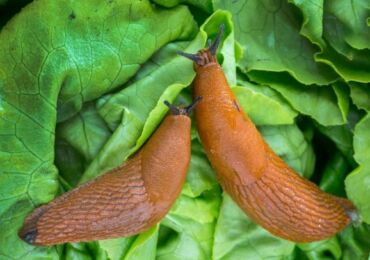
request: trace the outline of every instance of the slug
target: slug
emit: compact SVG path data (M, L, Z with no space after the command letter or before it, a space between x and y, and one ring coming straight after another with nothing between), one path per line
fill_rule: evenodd
M331 195L320 190L318 186L300 176L272 151L248 116L244 113L229 86L222 70L215 56L224 29L222 25L215 41L208 48L201 50L196 54L185 53L180 51L179 54L193 60L196 74L193 84L193 96L203 96L203 101L195 110L195 116L196 124L201 141L212 166L222 187L251 219L276 236L296 242L308 242L320 240L330 237L347 226L351 221L351 217L355 215L355 208L349 200Z
M190 133L191 121L188 115L200 100L198 97L191 105L185 108L178 108L165 101L172 113L167 115L159 127L141 149L131 158L121 166L93 180L62 195L51 202L36 209L25 219L24 224L19 233L19 237L30 244L47 246L69 242L77 242L129 236L146 230L161 220L168 212L180 193L186 176L190 160Z

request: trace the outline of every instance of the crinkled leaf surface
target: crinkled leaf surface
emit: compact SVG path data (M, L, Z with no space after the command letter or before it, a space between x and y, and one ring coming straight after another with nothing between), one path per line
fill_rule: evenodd
M252 72L248 74L251 79L259 83L266 84L280 93L290 103L293 108L303 114L310 116L316 120L316 121L325 126L336 125L340 125L346 123L346 115L340 107L338 103L338 98L332 87L308 86L303 85L292 79L289 75L276 73L258 73Z
M359 167L350 174L345 180L347 193L349 197L356 205L360 211L362 217L364 222L370 223L370 206L367 195L370 193L370 136L369 132L370 126L370 114L367 114L356 126L354 134L354 149L355 153L354 158L359 163Z
M155 225L154 227L147 231L139 235L133 243L127 253L123 259L128 260L139 260L143 259L154 260L156 255L156 251L158 235L158 225Z
M368 238L370 235L370 225L366 224L361 225L356 227L350 227L345 229L340 235L340 239L343 245L342 244L343 251L342 255L342 259L348 260L353 259L367 259L370 255L370 242Z
M313 242L311 243L299 244L298 247L305 255L308 259L340 259L342 252L338 239L335 237L329 239L321 241Z
M350 90L350 95L354 104L360 109L363 109L367 111L370 111L370 88L369 84L363 84L351 82L350 84L349 82Z
M370 82L370 73L368 69L370 65L369 59L367 58L370 54L370 50L367 50L360 52L356 50L351 50L351 54L350 58L347 57L341 54L337 51L329 44L327 44L327 47L323 53L319 53L315 56L315 60L329 65L346 81L354 81L364 83Z
M103 120L99 115L96 110L94 104L89 103L70 120L59 125L58 129L59 137L65 140L72 145L78 152L84 156L86 161L90 162L94 158L98 152L102 147L107 140L111 133Z
M333 194L337 196L345 197L344 182L345 177L348 172L350 168L349 164L342 153L338 151L335 152L325 166L320 183L320 188L326 192Z
M324 10L323 11L324 1L322 0L309 1L293 0L287 1L295 5L300 8L303 14L304 18L300 33L308 38L312 42L322 47L325 43L322 38L323 31L323 27L322 22Z
M298 113L283 99L279 95L276 91L266 86L256 86L250 83L245 83L243 87L238 86L233 88L233 91L237 98L240 104L243 109L248 115L256 125L269 125L292 124L294 123L294 120Z
M368 69L370 65L369 59L367 58L370 54L369 45L370 33L370 29L366 22L370 14L370 6L368 1L358 0L351 1L341 0L336 1L325 1L324 7L323 28L323 37L327 43L323 49L322 53L317 53L315 60L325 63L332 67L337 73L347 81L350 80L362 82L364 83L369 82L370 76Z
M354 153L353 148L353 134L352 130L348 125L334 126L325 127L318 125L317 126L318 130L323 134L329 139L334 142L338 150L342 152L346 157L348 161L352 164L354 163L353 154Z
M225 260L238 259L282 259L289 256L293 251L294 247L294 243L275 237L249 219L228 195L224 193L222 203L220 210L220 215L218 219L215 234L213 252L213 259L221 259Z
M340 34L340 41L344 42L353 48L362 50L363 49L370 49L370 29L366 22L366 21L370 15L370 5L369 1L363 0L355 0L351 1L341 0L335 1L325 1L325 9L329 16L330 15L332 19L326 24L329 26L337 25L336 30L330 30L331 32Z
M189 4L200 8L209 13L213 12L212 11L212 1L210 0L153 0L153 2L166 7L173 7L181 3L182 4Z
M256 70L273 71L287 71L299 81L305 84L327 84L335 80L336 76L334 72L327 65L315 63L314 56L316 49L306 38L299 34L300 27L291 6L283 1L278 0L270 1L266 0L260 1L256 0L250 1L230 1L214 0L215 8L220 8L228 10L233 14L233 19L235 26L235 37L240 43L244 50L244 57L239 63L243 70L248 71Z

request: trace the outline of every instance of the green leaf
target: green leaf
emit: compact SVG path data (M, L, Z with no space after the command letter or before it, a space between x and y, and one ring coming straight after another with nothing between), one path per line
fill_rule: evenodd
M193 198L189 197L184 194L181 195L177 200L170 212L170 215L174 215L179 216L201 223L210 223L214 221L217 217L218 213L219 199L218 201L219 191L218 187L216 187L210 191L205 191L197 197Z
M336 237L332 237L332 238L326 240L314 242L310 243L300 244L297 245L299 249L303 251L307 258L311 260L328 259L340 259L342 252L338 239Z
M322 38L323 31L323 27L322 23L324 2L323 0L310 1L294 0L289 0L288 2L292 3L302 10L304 18L303 24L301 28L300 33L308 38L312 42L320 46L321 47L325 46L325 42Z
M59 175L68 183L73 186L77 185L86 167L97 154L100 150L111 134L103 119L98 114L93 103L87 103L79 113L70 119L62 123L57 126L56 155L56 164L59 170Z
M329 27L330 33L337 33L338 35L336 38L344 41L353 48L358 49L370 49L370 28L367 26L366 21L370 14L370 5L369 1L365 0L354 0L352 1L339 0L335 1L325 1L325 11L331 20L326 23ZM336 28L333 28L335 24Z
M292 242L275 237L261 227L250 220L247 216L232 200L228 195L224 193L220 213L215 230L213 250L213 259L231 260L232 259L282 259L289 256L293 252L294 246Z
M192 255L198 255L200 258L195 259L210 259L212 251L213 241L213 234L220 202L220 192L218 188L213 190L208 192L204 192L201 196L194 198L187 197L186 195L181 195L177 200L170 212L161 223L165 226L179 233L181 237L176 239L172 238L167 245L163 245L163 248L159 250L159 255L176 256L182 255L184 251L184 247L191 247L195 249L195 252L188 252ZM172 245L176 245L175 249Z
M354 134L354 150L355 152L354 157L356 161L361 165L356 169L346 178L345 182L346 186L346 190L349 198L354 202L356 206L359 211L364 222L370 223L370 205L367 196L370 192L370 153L369 149L370 145L370 136L369 132L370 126L370 114L367 114L356 126Z
M355 128L353 144L355 153L354 156L355 160L361 165L364 165L369 164L370 160L370 132L368 131L370 126L370 114L367 114L356 126Z
M212 1L210 0L151 0L154 2L158 4L168 8L176 6L179 4L187 4L195 6L209 13L213 12L212 11Z
M126 260L134 260L149 259L147 260L155 259L157 243L158 235L158 225L154 226L154 227L143 233L138 236L137 237L131 246L127 253L123 259Z
M350 3L345 1L340 0L335 2L325 2L324 29L324 36L328 43L322 54L318 54L315 58L318 62L323 62L333 67L334 70L347 80L353 80L363 82L368 82L370 77L366 68L370 65L367 58L370 54L370 50L363 48L368 44L368 40L370 34L370 30L365 26L366 15L369 11L365 7L365 1L357 0ZM353 47L351 45L347 43L352 42ZM354 48L359 47L360 50Z
M337 83L333 83L332 87L337 98L337 103L341 113L343 119L346 120L346 119L348 115L350 103L349 93L349 89L347 85L342 82L335 82Z
M341 77L346 81L355 81L363 83L366 83L370 81L370 73L368 69L366 69L370 67L370 63L368 58L370 54L370 50L361 51L351 50L350 57L347 57L341 54L337 51L329 44L327 44L326 49L321 53L316 54L315 59L317 62L324 63L332 67L335 71Z
M345 155L347 160L353 165L355 164L353 158L353 153L354 153L352 145L353 141L353 134L351 129L346 125L340 126L336 126L324 127L317 124L316 127L317 125L318 130L328 138L335 143L336 147Z
M107 140L111 133L105 124L103 120L99 115L96 110L94 104L90 103L83 107L81 111L71 119L58 125L57 134L58 132L58 137L64 139L74 147L78 152L84 156L86 161L89 162L94 158Z
M122 238L110 239L99 241L99 245L102 250L105 251L109 259L122 259L135 240L135 237L131 237L129 238Z
M256 125L270 125L289 124L293 124L294 120L298 113L275 91L267 86L261 85L257 86L247 82L243 82L244 87L235 87L232 89L245 113L249 116Z
M201 145L197 139L193 139L191 145L191 159L185 183L183 188L182 193L187 196L193 198L200 196L203 192L208 191L213 189L219 185L215 177L214 171L212 169L210 165L203 149Z
M292 75L300 82L306 84L327 84L335 80L337 76L329 66L314 62L315 47L304 37L299 34L299 20L296 16L295 9L283 1L270 1L266 0L260 1L256 0L250 1L234 1L214 0L214 7L227 10L232 13L235 26L235 35L236 39L241 45L244 50L244 57L240 60L239 64L242 69L246 71L260 70L267 71L280 72L285 71Z
M352 82L349 83L350 89L350 95L353 102L357 107L357 108L367 110L365 111L370 111L370 86L367 84L363 84Z
M90 253L87 245L86 244L78 243L71 243L73 244L69 244L65 245L65 258L68 259L75 259L88 260L92 260L93 258L93 257Z
M205 260L209 259L205 254L200 244L192 237L182 232L176 232L172 229L168 228L165 226L161 225L160 236L162 235L163 239L159 241L156 259L161 260L191 260L195 259L200 260Z
M369 46L370 28L366 25L366 21L369 15L370 6L367 0L357 0L349 2L342 0L336 1L326 1L325 5L323 22L324 26L323 36L328 43L321 53L316 55L315 59L316 61L325 63L332 67L339 75L347 81L353 80L365 83L370 81L370 74L367 69L370 65L368 58L370 54Z
M159 98L162 94L169 86L178 84L185 85L190 84L195 74L194 73L191 62L175 52L185 45L171 44L160 50L152 59L152 62L159 64L155 66L151 63L145 66L138 73L134 82L122 90L114 94L101 98L98 103L99 112L112 130L116 129L122 118L124 110L133 111L133 115L139 120L144 122L147 116L156 104ZM190 43L185 43L187 52L193 52L204 44L206 36L203 31ZM137 102L132 102L133 99Z
M347 173L349 172L350 168L348 163L344 156L340 152L336 151L332 156L325 166L322 175L320 182L320 188L324 191L341 197L345 197L344 182Z
M346 123L347 119L345 104L342 104L343 108L340 108L338 102L338 97L331 87L307 86L301 84L285 74L269 73L261 73L251 72L247 74L251 79L261 84L266 84L277 91L290 103L293 108L303 114L311 117L324 126L339 125ZM347 102L341 100L339 102Z
M370 255L370 243L369 239L370 233L370 225L364 224L356 227L351 226L347 228L342 232L339 235L341 242L343 250L343 255L342 259L346 260L357 259L367 259Z
M59 178L63 178L63 179L68 185L68 187L63 187L67 189L67 190L77 185L85 169L85 161L84 157L73 148L69 143L62 139L56 139L55 158L55 164L59 171Z

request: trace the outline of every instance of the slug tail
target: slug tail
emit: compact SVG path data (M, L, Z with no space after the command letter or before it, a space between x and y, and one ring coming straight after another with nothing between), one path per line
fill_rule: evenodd
M19 233L20 238L26 242L32 245L35 245L35 243L37 235L37 228L33 228L29 229L22 229Z
M342 207L344 210L347 216L350 218L351 222L352 223L356 225L360 223L361 222L360 217L355 207L352 203L352 202L347 199L333 196Z
M36 240L38 235L37 223L41 216L47 211L49 207L46 205L38 208L28 217L26 219L22 228L19 230L18 235L21 239L28 243L32 245L36 245L37 244Z

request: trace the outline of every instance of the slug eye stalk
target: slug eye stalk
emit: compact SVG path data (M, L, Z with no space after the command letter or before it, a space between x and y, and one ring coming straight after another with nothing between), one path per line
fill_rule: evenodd
M175 106L167 101L166 99L164 102L164 103L170 110L173 115L187 115L187 117L202 99L202 96L197 96L192 103L186 107Z
M181 51L177 51L178 54L187 58L191 60L196 64L200 66L203 66L207 64L217 62L215 55L220 44L223 34L224 34L225 26L224 24L220 24L219 30L215 39L213 42L209 40L208 39L207 48L204 49L199 51L195 54L188 53Z

